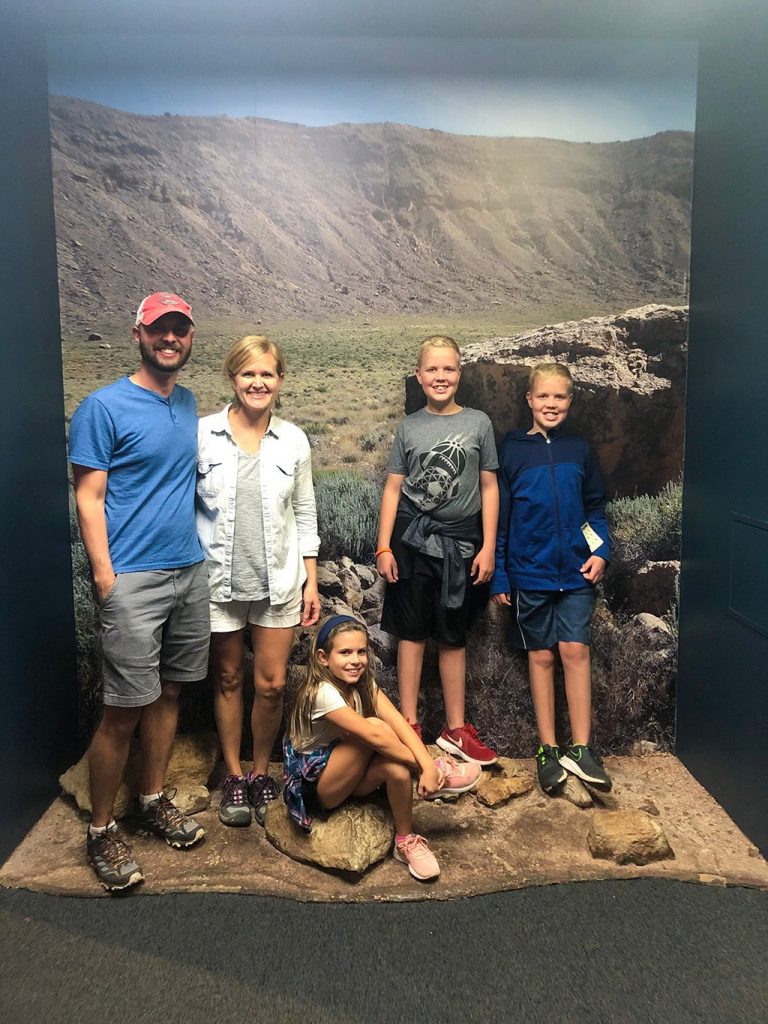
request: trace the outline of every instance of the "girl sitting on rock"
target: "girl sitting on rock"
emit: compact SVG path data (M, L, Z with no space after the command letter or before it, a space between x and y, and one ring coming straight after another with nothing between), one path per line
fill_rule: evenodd
M433 760L421 740L376 683L369 661L368 635L364 624L349 615L337 615L324 619L313 639L306 678L298 690L284 742L284 798L291 817L305 831L311 830L313 809L333 810L351 796L366 796L384 785L396 828L393 858L407 864L411 875L422 881L438 877L440 867L426 840L413 831L413 788L411 774L417 775L417 793L424 798L468 791L478 783L481 767L471 763L459 765L448 757Z

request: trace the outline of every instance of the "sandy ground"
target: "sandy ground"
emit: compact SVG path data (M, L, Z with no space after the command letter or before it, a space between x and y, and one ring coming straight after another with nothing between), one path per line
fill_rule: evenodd
M388 858L360 876L344 876L293 861L272 847L261 828L231 829L221 825L215 812L219 794L214 794L210 808L197 816L207 829L204 841L189 851L175 851L155 839L132 836L127 825L124 830L145 873L145 883L134 891L136 895L176 892L241 892L310 901L391 901L459 898L478 894L567 881L653 877L714 884L768 888L768 864L717 803L672 755L656 754L639 757L607 757L605 765L614 778L614 790L606 808L580 808L561 797L546 797L537 788L497 809L484 808L470 793L453 802L418 803L415 827L427 837L441 864L441 876L429 885L413 880L403 865ZM106 896L84 859L84 821L71 802L58 797L0 870L0 885L71 896ZM643 807L657 813L674 852L674 858L642 866L624 865L592 858L586 839L594 814Z

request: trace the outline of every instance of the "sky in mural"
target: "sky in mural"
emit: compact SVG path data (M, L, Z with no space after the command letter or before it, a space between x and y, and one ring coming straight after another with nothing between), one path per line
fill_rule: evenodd
M262 37L252 34L215 38L179 33L169 49L167 39L145 40L138 51L134 40L85 33L49 41L49 89L54 93L80 97L139 114L166 114L255 116L312 125L346 122L396 122L456 133L493 136L530 136L597 142L643 137L667 130L693 130L695 117L696 44L678 40L566 40Z

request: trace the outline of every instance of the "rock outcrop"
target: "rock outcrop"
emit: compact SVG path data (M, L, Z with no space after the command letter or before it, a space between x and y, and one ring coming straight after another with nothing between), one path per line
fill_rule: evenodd
M175 791L174 803L185 813L197 813L208 806L208 791L206 787L219 754L218 738L212 733L179 735L175 740L166 778L166 792ZM116 819L124 818L131 813L138 790L141 761L139 743L133 743L124 775L114 806L114 815ZM80 811L91 813L92 809L90 791L87 754L58 778L63 791L74 799Z
M311 832L305 833L292 821L282 800L276 800L269 805L265 821L265 832L268 839L278 850L297 861L336 870L360 874L373 864L383 859L391 849L395 831L389 808L373 802L349 801L329 814L316 815Z
M678 306L646 305L614 316L596 317L546 326L524 334L492 338L466 347L458 402L485 410L490 417L499 440L508 430L530 427L530 415L525 398L530 368L540 362L552 359L568 364L577 388L568 423L575 432L585 434L597 450L610 497L657 492L664 484L679 477L682 468L683 448L685 377L687 350L687 308ZM406 380L406 411L410 413L425 403L423 393L414 375Z
M674 854L660 822L654 817L642 810L622 810L611 812L594 812L591 828L586 839L593 857L613 860L619 864L643 865L652 861L673 858Z

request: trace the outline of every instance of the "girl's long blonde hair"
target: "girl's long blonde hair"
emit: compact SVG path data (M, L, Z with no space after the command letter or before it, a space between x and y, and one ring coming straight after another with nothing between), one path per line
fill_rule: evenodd
M319 622L311 644L306 677L298 689L288 725L289 738L294 746L302 746L313 729L311 714L320 683L327 682L334 686L346 700L346 695L328 667L322 664L317 656L318 649L322 649L327 657L331 654L337 637L347 632L360 632L365 635L368 655L368 664L364 673L354 687L360 695L363 717L372 717L376 715L375 696L375 679L372 667L372 657L367 629L364 623L352 618L335 625L328 633L321 647L317 643L325 624L332 616L328 616Z

